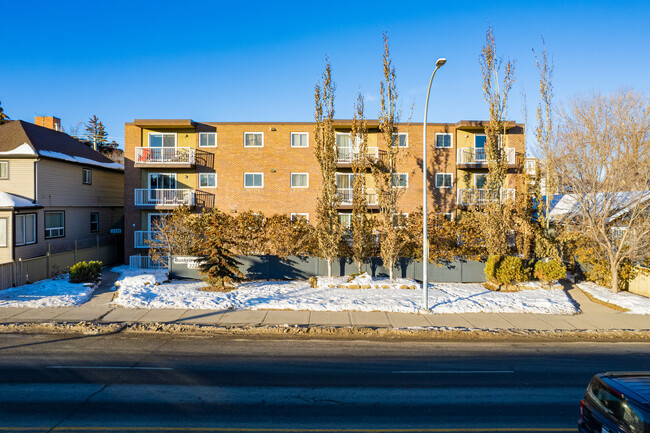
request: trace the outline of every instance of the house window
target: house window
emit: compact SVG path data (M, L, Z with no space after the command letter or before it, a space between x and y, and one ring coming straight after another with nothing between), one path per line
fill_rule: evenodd
M63 211L57 211L55 212L45 212L45 238L57 238L65 236L65 215Z
M149 133L149 147L158 148L163 148L176 147L176 133Z
M83 168L82 171L82 180L83 184L88 184L88 185L92 184L92 170L87 168Z
M536 173L536 161L534 160L529 160L525 162L525 169L527 174L530 175L534 176Z
M346 230L350 230L352 226L352 214L350 213L339 213L339 220L341 224L342 227Z
M304 148L308 147L308 133L306 132L291 132L291 147Z
M99 212L91 212L90 215L90 229L91 233L94 233L99 232Z
M36 214L22 214L20 215L16 215L15 220L15 244L16 246L36 243Z
M263 173L244 173L244 188L263 188Z
M437 188L452 188L453 186L453 177L452 173L436 173L435 182L436 189Z
M436 133L435 136L435 147L438 148L449 148L453 147L453 143L452 139L453 135L452 133Z
M290 216L291 222L294 222L300 218L304 218L304 219L307 223L309 220L309 214L307 213L291 213Z
M448 220L451 221L453 221L454 217L453 213L443 213L443 217Z
M486 135L484 134L476 134L475 137L475 142L474 147L477 148L485 148L486 140Z
M244 132L244 147L263 147L263 132Z
M0 247L7 247L7 237L8 219L6 218L0 218Z
M408 173L394 173L392 176L392 186L395 187L400 188L404 188L408 187Z
M309 177L308 173L291 173L291 188L308 188L309 184Z
M393 133L393 145L394 147L397 143L397 147L403 148L407 148L408 146L408 133Z
M478 189L483 189L487 187L488 174L482 173L484 174L478 174L478 173L474 175L475 177L475 187Z
M199 188L216 188L217 184L216 173L200 173L199 176Z
M8 179L9 177L9 161L0 161L0 179Z
M217 147L217 133L212 132L210 133L199 133L199 147Z
M397 228L401 228L406 227L408 218L408 213L394 213L393 216L392 220L393 226Z

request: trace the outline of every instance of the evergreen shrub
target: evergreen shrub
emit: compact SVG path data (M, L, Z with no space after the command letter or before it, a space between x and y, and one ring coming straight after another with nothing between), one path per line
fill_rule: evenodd
M534 271L534 276L539 279L547 283L548 283L554 280L558 280L566 277L566 269L560 261L556 259L552 259L548 261L539 261L535 264Z
M98 280L101 274L102 261L91 261L87 262L83 261L74 265L70 268L69 277L69 281L72 283L79 283L94 282Z
M515 282L526 281L530 278L530 273L520 258L512 256L500 256L494 255L489 257L486 263L485 270L486 279L494 284L505 285Z

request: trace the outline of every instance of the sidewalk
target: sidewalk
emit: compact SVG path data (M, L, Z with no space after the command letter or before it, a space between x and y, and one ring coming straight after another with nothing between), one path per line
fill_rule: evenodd
M0 308L0 323L8 324L25 323L66 323L89 322L102 324L121 323L149 323L207 325L222 327L264 327L287 326L339 328L379 328L387 329L428 328L537 331L610 331L623 330L635 332L650 331L650 315L635 315L622 313L592 302L577 287L568 288L568 293L579 306L582 313L577 315L522 314L510 313L417 314L349 311L341 312L257 310L233 311L182 309L128 309L115 307L110 305L114 292L114 283L120 275L112 272L105 272L103 281L88 303L75 307L53 308Z

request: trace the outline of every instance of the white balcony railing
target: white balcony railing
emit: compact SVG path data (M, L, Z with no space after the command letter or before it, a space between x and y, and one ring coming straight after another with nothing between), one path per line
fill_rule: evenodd
M363 156L360 152L356 152L353 148L347 147L338 147L337 150L337 163L350 163L354 160L362 156ZM376 147L370 147L366 149L365 156L368 160L374 161L378 160L379 156L379 149Z
M195 202L195 195L193 190L187 189L135 189L134 194L136 206L180 206L184 205L189 206L193 206Z
M487 164L488 160L487 159L486 150L483 148L459 148L457 155L457 164ZM506 160L508 165L514 165L516 162L516 157L515 148L504 148Z
M515 189L501 189L500 198L498 193L485 189L457 189L457 205L479 205L499 201L503 202L515 199Z
M341 204L345 205L349 205L353 204L353 188L337 188L337 194L341 201ZM372 189L366 188L365 192L367 205L377 205L378 203L376 190Z
M135 147L135 164L168 164L172 165L177 164L195 164L195 149L188 147L164 147L160 148L144 147Z
M159 239L161 232L159 231L134 231L134 248L148 248L152 246L152 243L157 243L161 240Z
M151 257L147 256L133 255L129 257L129 268L150 269L168 269L169 265L169 261L168 257L163 257L158 261L154 261Z

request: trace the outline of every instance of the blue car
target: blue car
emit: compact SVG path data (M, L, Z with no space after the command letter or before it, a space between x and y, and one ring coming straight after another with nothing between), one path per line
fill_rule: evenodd
M650 372L610 372L595 375L587 388L584 398L581 402L580 415L578 426L580 432L591 433L650 433Z

